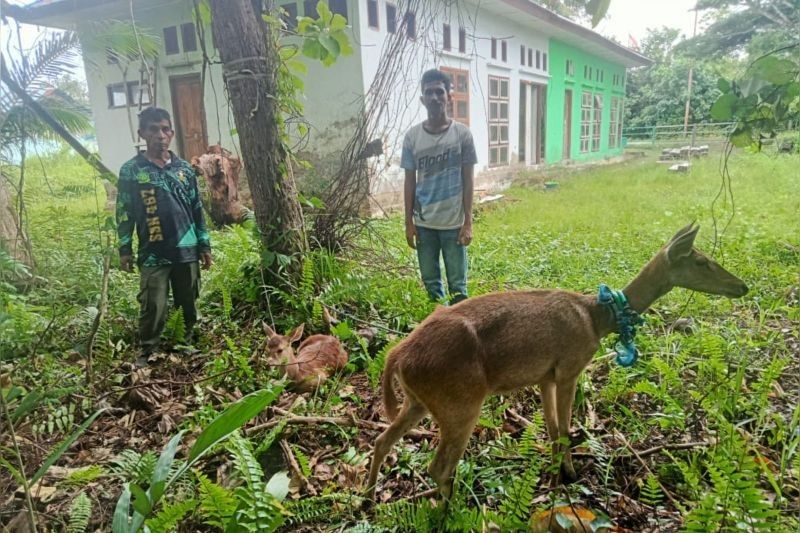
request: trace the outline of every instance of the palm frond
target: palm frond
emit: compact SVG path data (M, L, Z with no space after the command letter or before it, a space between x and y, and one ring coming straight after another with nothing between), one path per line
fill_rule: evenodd
M90 23L81 29L83 37L82 43L87 63L94 68L99 68L98 64L90 59L93 57L109 58L122 64L140 60L152 61L158 57L161 43L160 38L155 34L151 33L139 26L135 27L129 22L117 20L110 20L99 23Z
M61 33L52 33L40 40L33 50L22 59L7 62L6 66L10 75L19 86L34 97L41 95L50 87L49 81L76 67L77 54L80 44L76 33L70 31Z

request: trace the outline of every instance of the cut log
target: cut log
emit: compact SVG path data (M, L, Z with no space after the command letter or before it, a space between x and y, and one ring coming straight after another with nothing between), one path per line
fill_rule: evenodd
M209 211L211 218L215 225L222 226L241 223L248 211L240 201L238 188L239 176L242 166L240 160L232 155L229 151L218 145L213 145L208 147L206 154L192 158L191 163L204 179L209 196Z

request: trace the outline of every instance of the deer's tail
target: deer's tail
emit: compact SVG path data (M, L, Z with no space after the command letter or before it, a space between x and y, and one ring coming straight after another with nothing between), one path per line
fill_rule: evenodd
M394 386L394 377L396 373L398 359L393 352L390 352L387 358L382 380L382 392L384 408L385 413L389 421L394 420L398 413L398 400L395 393Z

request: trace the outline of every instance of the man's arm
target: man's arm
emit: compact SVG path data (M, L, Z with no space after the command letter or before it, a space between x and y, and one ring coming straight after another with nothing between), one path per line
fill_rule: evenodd
M203 269L209 269L213 262L211 252L210 237L205 222L203 212L203 208L197 183L198 177L196 172L194 172L194 188L191 208L198 240L198 252L200 256L201 265Z
M413 219L413 213L416 189L416 170L410 169L405 169L404 194L405 222L406 239L409 246L416 249L418 236L416 228Z
M462 166L461 170L463 194L464 223L459 233L458 243L468 247L472 240L472 209L474 189L474 164L467 164Z
M126 179L124 166L120 173L120 178L118 181L118 191L116 203L116 213L117 231L119 243L120 269L126 272L133 272L133 263L132 238L135 227L135 219L133 211L133 201L131 183L133 183L130 179Z

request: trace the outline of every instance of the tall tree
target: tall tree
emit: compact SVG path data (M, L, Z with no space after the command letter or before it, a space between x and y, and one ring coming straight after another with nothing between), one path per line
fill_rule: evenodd
M653 65L632 70L627 81L626 126L631 127L651 126L658 124L676 124L683 123L689 70L693 67L693 84L690 102L690 122L708 120L710 107L719 94L716 85L719 66L691 58L676 50L675 44L679 35L679 30L665 27L650 31L642 41L642 53L653 60Z
M279 59L275 36L272 29L255 10L251 0L212 0L211 4L213 36L221 57L226 84L235 121L243 160L251 190L256 220L266 252L295 259L307 250L301 209L298 201L294 180L287 163L287 154L280 137L279 120L277 105Z

